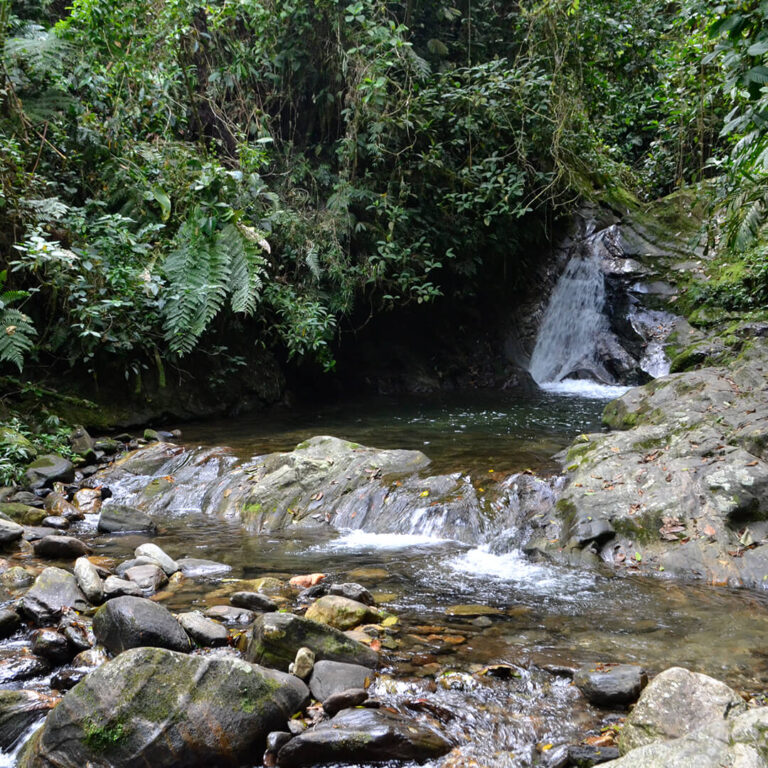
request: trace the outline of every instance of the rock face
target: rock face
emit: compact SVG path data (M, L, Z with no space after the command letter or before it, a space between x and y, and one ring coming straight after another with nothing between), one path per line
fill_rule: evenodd
M658 675L647 687L629 716L620 736L620 748L623 753L656 741L674 739L694 731L710 723L723 722L747 711L746 703L733 690L723 683L712 678L677 667L673 667Z
M258 617L250 631L246 654L246 658L251 661L287 671L300 648L307 647L314 651L317 661L326 660L339 661L374 668L378 663L378 656L375 651L349 638L338 630L289 613L268 613Z
M53 623L61 614L64 609L70 607L81 612L89 607L88 601L78 587L74 576L63 569L50 567L44 569L39 575L30 589L21 599L19 603L19 610L21 614L39 625L45 625Z
M360 763L369 761L416 760L420 762L443 755L451 749L450 741L436 731L421 724L385 710L361 709L348 709L341 712L329 721L299 735L283 746L278 754L278 765L288 768L294 766L307 766L329 763Z
M66 695L61 704L49 714L42 728L25 747L19 761L20 768L132 768L137 765L150 765L154 768L232 766L253 763L254 756L263 752L268 732L284 728L287 719L307 702L308 690L298 678L262 668L231 657L188 656L161 649L141 648L128 651L92 672Z
M192 648L189 638L179 623L166 608L147 599L137 597L123 596L110 600L96 612L93 623L95 637L111 652L117 654L131 648L146 646L158 647L186 653Z
M544 526L534 532L527 545L567 559L587 550L618 568L705 579L718 584L763 588L768 569L768 429L768 349L763 339L756 339L729 368L708 369L664 377L631 391L607 406L603 420L617 431L581 437L568 451L565 461L569 482Z

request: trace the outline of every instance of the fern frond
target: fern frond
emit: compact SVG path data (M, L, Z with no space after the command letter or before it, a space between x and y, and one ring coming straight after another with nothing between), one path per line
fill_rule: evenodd
M765 221L765 206L762 200L757 199L748 201L745 207L740 210L732 228L731 241L731 245L738 250L744 250L756 241L761 227Z
M228 223L220 232L217 239L217 247L228 254L230 261L230 267L229 290L231 295L230 302L233 311L250 315L255 312L262 288L265 262L256 249L253 242L243 234L238 226Z
M305 257L305 262L315 279L319 282L322 275L322 269L319 260L318 250L313 244Z
M429 77L432 71L431 67L428 61L421 57L410 47L406 48L408 60L417 79L424 80Z
M7 308L0 313L0 361L12 363L21 371L23 367L24 357L33 347L33 338L37 333L29 317L17 309Z

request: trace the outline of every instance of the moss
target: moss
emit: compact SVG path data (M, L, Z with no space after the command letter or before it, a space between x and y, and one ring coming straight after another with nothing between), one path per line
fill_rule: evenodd
M589 452L594 450L596 447L596 443L586 443L580 442L571 446L568 450L566 456L566 462L570 471L572 467L577 468Z
M629 412L625 403L621 400L617 400L608 404L604 410L602 418L603 424L611 429L622 430L630 429L636 426L638 422L638 413L635 411Z
M84 740L87 746L91 749L98 752L102 752L117 745L127 737L127 732L122 722L118 721L99 726L90 719L86 719L83 724L84 734Z

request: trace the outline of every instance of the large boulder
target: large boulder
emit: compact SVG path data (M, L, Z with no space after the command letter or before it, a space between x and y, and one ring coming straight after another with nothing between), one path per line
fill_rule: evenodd
M145 646L158 647L186 653L191 649L190 639L180 624L166 608L145 598L126 596L122 596L110 600L95 613L93 624L93 630L97 640L113 653L118 654L128 649Z
M7 751L12 747L30 726L38 720L58 702L57 698L37 691L27 690L0 690L0 749Z
M73 608L78 611L85 611L90 605L78 586L75 577L63 569L52 567L48 567L41 572L28 592L20 599L18 607L20 613L35 623L44 626L55 622L66 608Z
M267 613L258 617L251 628L245 655L251 661L287 671L300 648L307 647L313 651L317 660L328 660L345 662L373 668L378 664L378 654L363 644L349 638L338 630L289 613Z
M230 656L189 656L155 648L140 648L128 651L95 670L65 695L60 705L49 714L43 726L22 751L18 768L132 768L140 764L157 768L200 768L250 765L263 752L268 732L284 729L287 720L308 701L308 689L298 678L253 665Z
M157 529L156 525L147 513L130 506L119 504L110 504L102 507L98 524L98 531L105 533L116 533L133 532L156 533Z
M71 483L74 479L75 470L72 462L56 454L48 454L40 456L28 465L25 474L26 481L30 488L35 489L52 486L54 482Z
M722 722L744 712L747 707L743 699L727 685L710 677L678 667L672 667L659 674L645 689L634 708L628 717L620 737L620 750L624 753L653 742L674 739L694 731L710 723Z
M450 751L452 745L442 734L418 722L386 710L364 709L348 709L342 711L330 720L301 734L284 745L278 754L278 765L288 768L334 763L366 763L371 761L414 760L421 762L439 757Z

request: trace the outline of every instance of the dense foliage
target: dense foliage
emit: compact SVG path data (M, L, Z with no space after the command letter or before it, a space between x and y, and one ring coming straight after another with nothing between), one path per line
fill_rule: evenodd
M758 284L750 294L762 297L768 283L765 255L767 3L637 0L485 0L384 2L380 0L124 0L77 0L65 11L61 3L0 0L0 298L0 366L86 366L94 373L117 362L140 388L142 370L184 365L183 356L200 349L240 363L231 339L247 337L258 345L333 366L332 346L339 322L447 294L456 301L494 274L513 282L536 255L531 246L575 202L618 186L650 198L709 177L718 177L727 221L723 241L733 250L749 248Z

